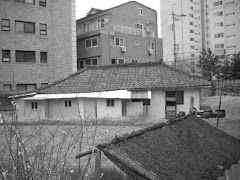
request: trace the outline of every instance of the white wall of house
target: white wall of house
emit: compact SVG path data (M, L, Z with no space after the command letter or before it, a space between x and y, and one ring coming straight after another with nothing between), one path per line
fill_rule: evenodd
M18 101L17 99L18 110L18 114L19 120L42 120L46 118L45 115L45 101L41 101L37 100L32 101L28 100L26 101L19 99ZM32 102L37 103L37 109L32 109Z
M152 91L151 93L151 97L149 109L148 113L151 118L155 118L157 119L161 118L165 118L165 92L162 90L155 90L157 91Z
M193 107L195 107L198 111L200 108L201 99L200 94L201 93L200 89L185 89L184 92L184 104L180 105L177 105L177 113L179 113L179 111L183 110L184 112L189 113L190 109L190 98L191 96L194 97L194 103Z
M72 119L77 120L79 117L78 104L79 106L80 113L83 112L84 112L83 107L83 100L81 99L52 99L50 100L49 101L49 118L54 119L67 120ZM71 107L65 107L65 100L71 100Z
M112 106L108 107L107 104L107 99L98 99L97 104L97 117L99 118L103 118L108 117L117 118L122 117L122 100L120 99L114 99L114 106Z

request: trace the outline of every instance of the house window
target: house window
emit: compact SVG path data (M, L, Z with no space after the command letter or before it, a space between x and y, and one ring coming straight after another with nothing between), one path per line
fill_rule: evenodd
M121 58L118 59L118 64L124 64L125 63L125 59Z
M10 31L10 20L8 19L1 19L1 25L2 29L1 27L2 31Z
M190 22L190 25L194 25L194 23L192 22Z
M43 35L47 35L47 25L45 24L40 23L39 28L40 30L40 34Z
M135 23L135 27L140 30L143 30L143 24L139 23Z
M107 99L107 107L113 107L114 105L114 99Z
M111 64L117 64L117 59L111 59Z
M143 9L142 8L138 8L137 10L138 14L139 15L143 16Z
M125 59L121 58L116 59L114 58L112 59L111 60L111 64L124 64L125 63Z
M10 84L3 84L3 91L11 91L12 89L12 85Z
M194 38L190 38L190 41L194 41Z
M98 39L96 36L95 38L87 39L85 41L85 47L88 48L97 47L98 45Z
M98 25L99 29L101 29L105 27L105 23L104 19L100 19L102 20L98 20Z
M149 49L154 50L154 42L150 42L149 45Z
M33 0L15 0L15 2L19 2L31 4L34 4L36 2Z
M131 59L132 63L138 63L140 61L136 59L132 59L132 61Z
M33 51L16 51L16 62L35 62L35 52Z
M114 45L117 46L124 46L124 39L123 38L115 37L114 40Z
M40 62L43 63L47 63L47 52L40 52Z
M176 104L184 104L184 91L166 91L166 97L175 97L176 101Z
M35 23L29 22L15 21L15 28L16 32L29 33L35 33Z
M39 5L42 6L46 7L46 0L39 0Z
M194 33L194 30L190 30L190 33Z
M38 108L38 103L36 102L31 102L31 106L33 110L37 110Z
M32 91L36 90L36 84L17 84L17 91Z
M2 61L5 62L10 62L11 60L11 55L10 50L2 50Z
M79 60L77 62L77 68L78 70L83 68L86 66L84 65L93 66L97 66L98 64L98 58L91 58L93 59Z
M72 107L72 101L70 100L65 100L65 107Z

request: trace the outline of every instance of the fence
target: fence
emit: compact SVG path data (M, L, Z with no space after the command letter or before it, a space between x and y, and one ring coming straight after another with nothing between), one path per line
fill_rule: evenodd
M223 94L221 95L231 95L240 96L240 79L236 80L217 80L213 81L215 88L214 87L215 93L213 93L217 96L219 96L222 90ZM202 96L211 96L211 93L212 89L210 88L208 89L203 89L202 94Z
M225 175L217 178L217 180L240 180L240 161L239 159L238 164L231 165L231 169L230 170L226 170L225 173Z

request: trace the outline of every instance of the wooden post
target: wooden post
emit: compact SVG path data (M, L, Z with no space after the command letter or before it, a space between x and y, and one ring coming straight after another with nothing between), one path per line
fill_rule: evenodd
M95 155L95 177L96 179L100 179L101 175L101 151L100 150L96 152Z
M217 117L217 128L219 125L219 117L221 106L221 102L222 94L222 90L220 93L220 97L218 110Z

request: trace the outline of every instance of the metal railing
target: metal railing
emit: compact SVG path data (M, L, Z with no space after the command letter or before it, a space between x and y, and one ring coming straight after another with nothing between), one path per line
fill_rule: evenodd
M108 30L121 33L134 35L139 36L155 38L155 35L153 31L147 30L138 29L134 27L125 26L121 25L103 24L99 24L97 21L96 23L92 23L88 25L84 26L86 27L81 27L77 29L77 35L87 34L87 33L99 30Z

